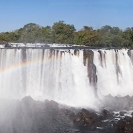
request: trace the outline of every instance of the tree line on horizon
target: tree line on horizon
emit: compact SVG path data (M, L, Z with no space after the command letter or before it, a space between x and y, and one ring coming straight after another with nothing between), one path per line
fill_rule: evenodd
M66 44L70 44L83 45L95 47L133 47L133 27L122 30L118 27L112 27L108 25L106 25L102 27L99 29L93 29L93 27L85 26L80 30L78 31L77 32L74 26L75 25L67 24L63 21L58 21L53 24L53 26L48 26L44 27L34 23L29 23L25 25L24 26L24 27L11 32L1 32L0 35L0 43L14 42L19 43L19 42L28 43L51 43Z

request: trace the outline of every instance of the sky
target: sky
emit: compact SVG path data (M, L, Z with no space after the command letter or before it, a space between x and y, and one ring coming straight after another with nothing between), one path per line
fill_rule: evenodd
M101 28L102 26L107 25L118 27L124 30L125 28L129 27L133 27L133 0L0 0L0 32L13 31L20 28L29 23L35 23L40 25L41 26L48 26L46 25L52 26L54 22L63 21L68 24L73 24L77 30L81 30L83 26L91 26L95 29Z

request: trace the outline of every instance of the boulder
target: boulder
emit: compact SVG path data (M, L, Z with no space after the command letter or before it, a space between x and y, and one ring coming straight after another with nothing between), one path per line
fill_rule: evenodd
M129 122L122 122L117 124L117 128L115 133L133 133L133 121Z
M6 43L5 45L5 49L7 47L12 47L12 45L8 43Z
M96 128L98 124L98 118L97 114L93 112L89 112L88 110L84 109L82 109L82 111L76 114L74 120L73 119L74 124L78 126L80 128L97 129Z
M53 112L59 112L59 105L56 101L52 100L50 101L46 99L44 103L45 103L46 109Z
M123 111L120 111L120 116L125 116L123 115L127 112Z

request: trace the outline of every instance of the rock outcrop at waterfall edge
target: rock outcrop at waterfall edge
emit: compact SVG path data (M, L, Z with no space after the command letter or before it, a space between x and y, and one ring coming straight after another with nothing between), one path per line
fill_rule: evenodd
M91 109L87 109L83 108L82 109L64 106L52 100L46 100L43 102L33 100L30 96L28 96L19 101L14 101L14 105L11 112L6 112L8 117L5 117L8 119L2 119L5 118L0 116L1 119L0 124L0 132L2 133L6 133L10 131L10 133L25 133L23 132L32 133L132 133L133 131L133 110L132 112L127 110L119 111L119 109L113 110L109 110L102 108L101 111L95 111ZM133 99L132 97L124 97L123 99L129 100ZM2 122L3 120L6 121L6 125L4 126Z
M84 50L83 54L85 55L83 55L84 61L85 62L83 62L86 67L87 65L88 75L90 83L95 85L97 81L96 68L96 67L93 62L94 54L95 53L91 50Z

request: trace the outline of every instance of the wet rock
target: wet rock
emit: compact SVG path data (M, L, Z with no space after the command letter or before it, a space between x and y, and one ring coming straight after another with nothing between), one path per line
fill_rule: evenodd
M128 116L125 116L124 120L127 122L132 122L133 121L132 117Z
M105 109L104 108L103 112L102 112L104 117L106 117L109 113L109 111Z
M75 113L67 109L63 108L61 108L60 111L60 115L65 115L72 120L73 120L74 116L75 118Z
M100 111L102 112L97 112L93 110L82 108L84 109L70 108L65 106L61 106L60 104L55 101L51 100L45 100L45 102L36 101L31 98L33 97L28 96L19 101L15 104L18 104L12 112L14 112L13 121L13 131L15 132L23 133L23 131L30 133L64 133L62 132L71 133L101 133L133 133L133 118L130 116L126 116L128 113L128 111L117 111L111 111L107 109L104 109ZM6 130L1 128L2 127L0 124L0 132L5 133L2 131ZM115 115L116 113L121 114L121 116L117 116ZM11 128L12 124L10 126L8 122L7 123Z
M91 50L84 50L83 54L84 60L83 61L85 62L83 62L85 66L87 66L89 81L89 82L95 86L96 87L97 78L96 71L96 67L93 62L94 54L95 53Z
M79 56L79 50L75 49L74 51L74 55Z
M120 111L120 116L125 116L123 115L127 112L123 111Z
M102 51L98 50L100 57L101 66L103 67L103 62Z
M45 100L44 104L46 105L44 105L47 111L51 113L52 116L53 114L53 116L59 113L59 105L56 101L52 100L51 101L47 100Z
M133 122L124 122L126 123L121 123L117 125L117 129L115 133L133 133Z
M21 100L23 104L28 105L26 106L30 106L33 105L36 101L30 96L27 96L25 97Z
M96 128L98 124L98 115L97 117L96 113L91 112L85 109L82 109L82 111L76 114L76 115L73 121L74 121L74 124L81 128L83 128L96 129Z
M61 108L60 111L61 114L69 115L69 114L71 111L67 109L63 108Z
M118 124L118 126L116 132L117 133L125 133L125 124Z
M50 104L52 107L52 108L57 109L59 108L59 104L56 102L52 100L51 99Z
M113 114L114 116L113 112L107 111L109 110L104 109L101 114L102 115L102 119L105 120L105 119L109 119L113 118Z
M6 43L5 45L5 49L7 47L12 47L12 45L8 43Z
M85 66L87 62L86 61L90 62L88 63L93 63L93 60L94 54L92 50L84 50L83 56L84 58L84 64Z

